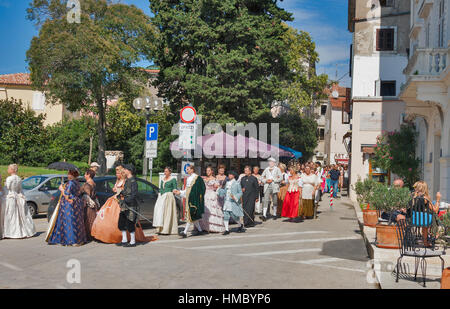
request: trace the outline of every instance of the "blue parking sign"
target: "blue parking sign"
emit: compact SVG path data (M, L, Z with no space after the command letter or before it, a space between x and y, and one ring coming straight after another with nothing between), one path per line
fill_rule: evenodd
M158 138L158 124L156 123L152 123L154 124L147 124L146 133L146 141L156 141Z

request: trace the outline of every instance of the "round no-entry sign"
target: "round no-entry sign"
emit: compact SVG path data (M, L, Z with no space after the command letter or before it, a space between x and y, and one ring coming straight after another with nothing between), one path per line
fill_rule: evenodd
M181 110L180 115L181 120L185 123L191 123L195 121L196 117L196 111L192 106L188 106L186 107L185 107Z

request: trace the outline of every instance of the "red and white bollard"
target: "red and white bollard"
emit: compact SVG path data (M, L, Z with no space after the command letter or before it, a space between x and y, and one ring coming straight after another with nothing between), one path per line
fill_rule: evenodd
M330 194L330 208L334 207L333 206L333 193L334 189L335 188L331 187Z

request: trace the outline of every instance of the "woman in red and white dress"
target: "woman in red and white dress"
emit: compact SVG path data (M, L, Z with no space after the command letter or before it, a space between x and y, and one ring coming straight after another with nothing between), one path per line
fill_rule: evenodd
M289 171L290 175L288 179L288 183L287 192L283 204L281 216L286 218L290 218L290 222L291 221L298 216L299 203L302 193L302 188L303 184L301 179L298 175L294 166L290 166Z

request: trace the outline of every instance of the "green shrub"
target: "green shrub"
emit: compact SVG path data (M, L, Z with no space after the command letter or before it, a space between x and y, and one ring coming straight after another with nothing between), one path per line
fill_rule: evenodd
M370 178L366 178L364 181L358 180L353 187L357 195L357 199L361 206L362 205L369 203L370 209L375 209L370 203L370 199L373 192L374 188L377 184L377 182Z

